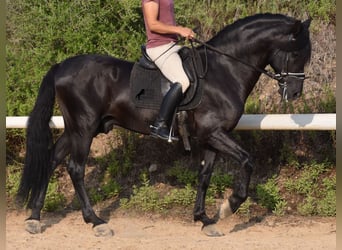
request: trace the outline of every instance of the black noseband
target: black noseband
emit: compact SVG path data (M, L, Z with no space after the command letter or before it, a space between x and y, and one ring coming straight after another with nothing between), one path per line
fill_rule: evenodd
M288 79L293 79L300 80L304 81L306 79L305 74L305 73L298 72L300 73L284 72L283 73L279 73L274 75L275 76L279 86L282 90L282 99L288 100L287 99L287 85Z

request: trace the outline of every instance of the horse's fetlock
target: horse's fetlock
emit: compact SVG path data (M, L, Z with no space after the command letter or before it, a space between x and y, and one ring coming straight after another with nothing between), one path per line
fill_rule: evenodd
M202 213L200 214L194 214L194 220L195 222L200 221L202 217Z
M204 210L200 210L202 211L194 212L194 220L195 222L199 221L203 221L203 218L206 218L207 216Z

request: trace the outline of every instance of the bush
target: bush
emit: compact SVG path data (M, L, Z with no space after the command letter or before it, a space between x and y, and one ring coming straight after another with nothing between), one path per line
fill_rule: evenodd
M139 211L148 212L166 212L170 209L177 207L186 207L193 206L196 196L196 191L189 183L183 188L174 188L165 194L153 186L151 186L146 174L143 174L142 179L142 184L140 187L134 186L132 194L129 199L125 198L120 199L120 206L124 209L134 209ZM214 199L211 197L207 197L207 204L214 204Z
M225 174L220 172L214 171L214 172L211 178L209 187L207 192L207 196L212 197L220 197L222 198L224 193L227 188L232 188L233 183L233 179L232 175L228 174Z
M109 54L119 58L134 61L141 57L140 46L146 41L140 4L141 0L99 1L80 1L50 0L44 1L12 0L7 2L6 33L7 37L6 52L6 65L7 79L6 83L7 107L7 115L12 116L28 115L33 107L41 80L51 65L74 55L86 53ZM180 0L175 4L176 10L177 22L190 27L200 26L200 38L204 40L208 39L226 25L231 23L239 18L261 12L275 12L287 14L303 19L309 16L313 17L312 29L315 34L319 33L320 23L335 25L336 1L332 0L284 1L279 0L249 1L214 1ZM329 50L335 50L333 44L326 44L310 66L315 74L324 65L330 65L318 76L313 74L317 83L322 82L326 88L320 87L319 94L306 99L295 107L293 104L279 105L267 110L268 99L261 103L260 93L256 91L246 102L246 113L317 112L336 112L336 100L334 91L329 85L334 79L335 71L329 67L336 60L328 55L320 56L329 45ZM292 149L298 145L294 138L304 138L303 133L292 134L285 132L281 136L276 132L253 131L245 135L243 143L253 148L255 156L260 154L260 150L267 151L272 150L272 161L276 160L279 150L281 161L300 165L299 158ZM134 152L132 148L127 147L100 161L101 165L105 163L108 176L126 176L130 173ZM322 140L326 146L322 155L334 155L336 135L335 130L327 136L317 132L306 142L313 152L322 147ZM23 143L23 130L8 130L6 141L8 154L18 155L21 150L17 145ZM334 192L330 185L323 204L307 202L317 208L321 213L334 214ZM182 172L170 173L181 183L187 187L187 184L195 185L197 181L196 174L188 170ZM212 195L222 192L229 185L227 176L214 176L211 183ZM18 166L8 166L9 171L8 186L12 196L16 181L15 169L22 167L19 162ZM274 211L284 206L281 200L273 205L269 204ZM116 188L113 184L106 192L115 192ZM94 195L94 200L103 199ZM261 192L272 192L272 188ZM308 154L307 158L312 158L312 154ZM274 136L278 141L270 139ZM191 193L189 188L186 193ZM117 159L123 159L122 163ZM333 156L328 159L334 160Z
M184 185L188 185L188 184L193 186L197 184L197 182L198 174L195 172L190 170L186 167L183 166L182 167L180 162L176 161L174 164L174 167L168 169L166 173L168 177L173 178L175 178L178 183Z
M48 189L46 197L46 200L44 204L43 210L51 212L51 211L55 211L63 208L66 202L66 199L64 195L60 192L57 178L53 177L51 181L49 183Z
M60 187L56 175L54 175L50 180L43 209L45 211L54 211L63 208L66 202L65 196L60 192ZM7 167L6 180L6 195L10 200L14 199L19 187L22 170L22 165L12 165Z
M149 211L157 211L162 209L162 204L160 200L160 196L156 190L151 186L150 185L149 181L146 175L143 175L142 180L142 185L141 187L133 186L133 191L131 196L130 199L128 199L124 198L120 200L120 206L123 208L128 209L132 208L146 212Z
M258 199L260 204L265 207L272 211L276 214L281 215L283 214L285 210L286 203L287 202L282 199L279 188L276 181L276 177L275 176L271 178L264 184L261 184L257 185L256 191Z
M6 46L7 96L7 115L28 115L33 105L41 79L50 66L71 56L86 53L109 54L119 58L130 60L136 60L141 56L140 47L145 41L145 33L140 0L102 1L57 1L53 0L43 1L15 0L7 2L7 11L6 30L8 42ZM202 38L208 39L222 28L237 19L260 12L275 12L293 15L298 18L303 18L306 13L318 20L335 23L336 2L332 0L308 1L282 1L278 0L256 1L212 1L182 0L175 3L177 22L190 27L200 26Z
M292 193L292 195L299 195L302 197L301 200L297 206L299 213L303 215L336 216L336 175L324 177L325 173L330 170L329 164L325 163L317 163L313 162L315 163L305 165L301 170L299 178L293 179L288 179L284 184L287 191Z
M74 55L87 53L108 54L129 60L136 60L140 54L140 46L145 40L145 35L139 0L105 1L56 1L52 0L43 1L14 0L7 3L7 36L6 57L7 65L6 70L8 74L7 83L7 115L28 115L33 106L42 77L52 65Z

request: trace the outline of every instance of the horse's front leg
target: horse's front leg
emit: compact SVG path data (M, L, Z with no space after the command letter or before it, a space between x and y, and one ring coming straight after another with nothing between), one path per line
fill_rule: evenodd
M232 195L227 199L229 200L224 201L220 208L218 215L221 219L225 218L234 213L235 213L242 203L247 199L250 180L251 175L253 170L253 166L248 153L229 137L225 131L219 131L213 134L210 140L210 145L219 151L225 154L232 156L241 166L241 171L239 172L239 176L235 177Z
M194 210L194 221L201 221L203 224L202 230L206 235L211 236L222 236L223 234L217 229L215 225L217 221L217 218L209 218L206 213L205 208L205 199L208 187L209 187L211 176L213 171L213 167L216 156L216 152L214 150L206 149L204 152L204 156L201 162L201 169L199 175L199 182Z

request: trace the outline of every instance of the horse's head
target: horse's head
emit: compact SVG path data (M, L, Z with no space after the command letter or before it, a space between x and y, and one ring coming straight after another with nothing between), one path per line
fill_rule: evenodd
M284 100L293 100L301 96L305 77L304 71L304 67L311 57L311 45L309 35L309 27L311 22L311 18L303 22L296 21L287 25L287 29L284 29L284 33L280 37L280 42L274 44L275 48L270 58L270 65L275 70L279 85L279 92Z

